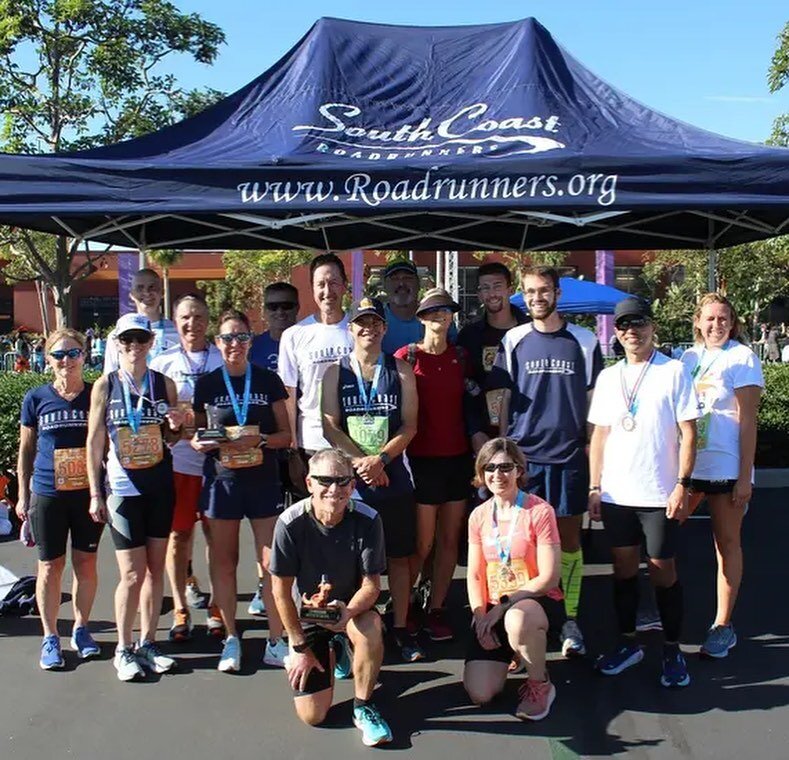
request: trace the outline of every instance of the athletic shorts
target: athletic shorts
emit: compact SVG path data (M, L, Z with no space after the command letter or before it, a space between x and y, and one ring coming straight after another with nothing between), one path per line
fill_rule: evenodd
M729 494L733 492L734 487L737 481L736 479L722 480L713 480L691 479L691 491L695 493L701 493L707 495Z
M172 531L185 533L191 531L195 523L201 518L200 499L203 477L174 472L174 483L175 497L172 527Z
M378 512L382 520L384 531L386 557L396 559L410 556L414 554L416 547L416 508L413 492L387 493L385 489L377 489L372 495L368 495L363 501ZM380 490L384 491L379 495Z
M96 553L104 524L94 522L89 514L90 496L88 490L61 493L55 496L48 496L32 493L28 518L38 550L38 556L41 561L51 561L65 555L69 533L72 548L87 553Z
M664 508L644 508L614 505L606 502L601 502L602 519L606 535L612 547L641 546L644 542L647 555L654 559L670 559L676 556L680 522L668 519Z
M588 461L583 451L579 451L569 462L561 464L541 464L527 460L528 491L548 502L554 509L557 517L565 517L581 515L586 512L588 503L589 473Z
M317 668L313 668L308 675L305 685L304 690L293 689L294 697L304 696L314 694L329 688L333 685L333 666L331 662L331 640L335 634L324 628L315 626L305 630L305 639L316 658L323 668L323 673Z
M473 457L469 453L450 457L426 457L408 456L408 461L415 484L414 499L419 504L437 505L449 502L467 500L470 494L473 471Z
M487 661L509 663L514 655L514 649L510 648L503 615L494 628L496 634L501 645L493 650L487 650L482 647L473 628L471 631L465 659L466 662L475 661ZM548 620L549 628L549 633L558 634L566 619L564 601L545 596L532 599L542 607ZM489 610L494 605L488 605Z
M111 533L116 550L127 550L145 546L148 539L168 539L171 531L174 507L174 494L168 487L159 492L137 496L109 495L106 502L109 515L109 522Z
M203 485L200 503L209 519L241 520L245 517L249 519L260 519L278 516L284 508L283 492L279 482L273 485L256 482L243 484L230 480L206 480Z

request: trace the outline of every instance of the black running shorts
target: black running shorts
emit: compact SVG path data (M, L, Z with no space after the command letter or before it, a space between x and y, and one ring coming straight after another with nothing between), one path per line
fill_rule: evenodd
M101 523L95 523L89 515L90 497L87 490L61 493L55 496L48 496L32 493L28 517L38 549L38 556L41 561L52 561L66 554L67 541L70 533L72 548L87 553L96 553L103 528Z
M174 510L174 493L172 489L164 487L161 492L137 496L127 496L109 495L106 501L109 517L108 521L116 550L127 550L145 546L148 539L154 538L167 539L170 534Z
M670 559L676 556L680 524L677 520L667 519L665 508L642 508L616 505L606 502L601 502L602 518L606 535L612 547L640 546L645 543L646 554L653 559Z

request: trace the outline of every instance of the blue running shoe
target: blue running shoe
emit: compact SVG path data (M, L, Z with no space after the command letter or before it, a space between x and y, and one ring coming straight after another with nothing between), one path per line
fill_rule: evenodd
M613 653L606 655L601 655L598 659L595 665L596 669L601 673L605 675L617 675L640 662L644 656L642 648L637 644L624 643Z
M700 649L700 655L718 659L726 657L731 649L737 644L737 637L733 626L731 624L726 626L718 625L709 629L707 636Z
M355 707L353 711L353 719L354 725L362 731L362 740L365 745L370 747L393 741L391 730L385 720L383 719L375 705L369 703L359 707Z
M345 635L341 634L337 634L332 638L331 643L334 648L336 660L335 659L334 675L335 679L340 680L351 678L352 670L352 654L349 641Z
M248 607L248 614L261 617L266 614L265 604L262 598L259 587Z
M45 637L42 641L40 659L40 667L44 670L52 670L64 668L65 664L62 654L59 637L53 634Z
M690 684L690 677L688 671L686 662L682 653L678 650L664 652L662 668L662 673L660 681L663 686L668 688L679 687L684 687Z
M101 652L99 645L94 640L86 627L81 626L74 628L70 642L71 649L76 652L81 659L86 659L99 656Z

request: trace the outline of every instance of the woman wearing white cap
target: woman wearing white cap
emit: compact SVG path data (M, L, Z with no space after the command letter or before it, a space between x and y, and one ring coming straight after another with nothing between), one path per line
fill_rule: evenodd
M163 596L163 575L174 504L172 460L167 443L178 441L183 415L177 408L177 393L173 381L147 367L147 355L154 338L149 319L140 314L126 314L119 321L114 335L121 368L101 377L93 387L88 432L88 472L91 502L90 511L94 521L109 522L121 578L115 593L115 611L119 640L114 661L119 680L128 681L144 675L143 668L158 673L168 672L176 662L162 653L154 643ZM102 467L108 437L110 442L105 469L109 494L105 502L101 489ZM135 647L131 630L139 607L141 616L141 636Z

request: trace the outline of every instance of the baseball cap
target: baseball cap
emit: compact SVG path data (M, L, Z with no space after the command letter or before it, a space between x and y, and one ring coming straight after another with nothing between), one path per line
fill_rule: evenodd
M360 317L367 315L372 315L376 316L384 322L386 322L385 310L381 300L374 298L364 297L352 306L349 319L350 322L354 322Z
M418 273L416 265L411 261L407 259L399 259L388 264L384 270L383 277L385 278L393 274L398 271L406 271L418 277Z
M416 310L416 315L437 308L447 308L454 313L460 311L460 306L454 301L449 293L443 288L437 287L429 290L425 293Z
M618 324L621 319L628 317L645 318L651 320L653 317L650 305L646 300L635 296L631 296L619 301L616 305L614 315L614 323Z
M120 317L116 325L115 334L117 336L129 331L142 331L153 334L150 322L148 318L141 314L133 313L129 313Z

